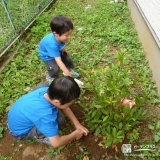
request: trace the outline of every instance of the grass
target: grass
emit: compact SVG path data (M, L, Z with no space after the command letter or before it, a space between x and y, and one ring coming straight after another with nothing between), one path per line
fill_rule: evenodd
M5 45L9 45L15 37L25 30L25 29L31 22L40 11L49 3L50 3L50 0L44 1L45 0L33 1L27 1L29 0L22 1L20 4L18 1L14 0L11 2L9 2L5 1L1 3L0 4L0 17L3 21L3 25L0 25L0 34L1 32L0 39L0 50L2 50L7 46ZM7 8L5 9L4 5L5 3L5 5ZM6 11L7 9L7 13Z
M90 97L91 103L81 97L80 103L84 108L89 117L85 117L90 121L89 126L92 129L96 129L92 126L102 126L94 132L96 135L101 134L109 137L109 134L111 134L110 140L103 142L103 146L110 146L122 142L124 135L128 143L133 143L139 141L139 143L144 145L151 144L158 146L160 141L159 126L159 121L156 115L158 112L159 102L160 102L155 82L152 78L152 73L149 67L148 62L145 57L145 53L139 40L127 7L126 2L120 3L112 3L108 0L92 0L76 1L66 0L64 6L64 0L60 0L56 2L54 9L44 12L27 31L32 33L32 37L18 52L16 57L12 59L11 63L5 67L0 76L1 79L0 84L1 88L0 93L1 104L0 109L0 115L2 115L9 110L7 108L13 104L17 98L26 93L27 93L26 88L30 90L38 83L42 81L45 74L45 68L43 63L38 56L38 44L41 38L46 34L50 32L49 24L49 20L53 17L59 14L65 14L73 20L74 28L73 35L66 48L70 53L75 63L75 70L79 72L81 76L81 80L85 83L87 89L95 94L96 98ZM136 102L136 106L132 110L121 108L115 111L114 108L118 105L121 97L127 97L132 99ZM151 135L146 134L144 138L139 135L144 134L142 128L144 125L148 133L150 131ZM110 128L106 128L103 132L102 128L106 127L105 122L109 122ZM104 109L111 112L109 118L114 115L111 119L107 119L108 112L105 112ZM157 156L160 152L159 149L156 150ZM115 122L111 123L114 119L118 124L117 126ZM123 118L124 114L129 116L124 118ZM149 140L146 136L150 136ZM84 89L82 94L85 94ZM118 134L119 138L116 138ZM145 158L149 160L149 157ZM148 113L150 117L147 116Z

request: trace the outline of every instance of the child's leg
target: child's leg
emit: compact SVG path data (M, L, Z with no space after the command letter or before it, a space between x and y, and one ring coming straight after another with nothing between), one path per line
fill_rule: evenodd
M61 53L61 58L66 67L69 69L71 74L73 78L77 78L79 75L77 72L73 71L74 65L72 60L70 56L65 53L63 53L62 55ZM64 75L65 75L65 74L64 73Z
M27 134L20 136L14 136L12 135L14 139L19 140L23 140L24 141L33 139L37 138L35 139L42 139L47 138L34 126ZM65 126L66 121L64 116L61 111L58 111L58 115L57 120L59 128L63 126L64 124Z
M26 141L24 140L29 140L37 138L35 139L42 139L46 137L34 126L27 134L21 136L21 140Z
M60 69L55 60L51 60L51 61L44 62L46 66L46 68L50 77L53 78L54 78L58 77L59 71Z
M69 70L74 68L74 65L72 60L70 56L65 53L62 54L61 52L61 57L62 61Z
M45 87L49 87L49 85L47 83L43 82L39 83L33 90L33 91L39 88Z
M21 135L19 136L14 134L9 130L10 133L14 139L19 140L24 140L22 141L30 140L36 138L45 138L45 137L42 133L38 131L38 129L34 126L27 134Z

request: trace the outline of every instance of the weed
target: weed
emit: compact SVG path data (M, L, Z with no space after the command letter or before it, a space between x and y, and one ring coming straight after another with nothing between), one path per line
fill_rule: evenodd
M3 132L4 128L2 127L0 127L0 138L4 137L3 136Z
M79 148L81 152L80 154L76 155L76 159L78 160L82 160L85 156L89 157L87 156L91 154L85 149L88 149L84 146L80 146Z
M53 157L59 154L65 147L66 146L62 146L58 148L48 147L50 148L46 149L46 151L50 157Z
M11 160L12 157L8 156L5 156L0 153L0 160Z

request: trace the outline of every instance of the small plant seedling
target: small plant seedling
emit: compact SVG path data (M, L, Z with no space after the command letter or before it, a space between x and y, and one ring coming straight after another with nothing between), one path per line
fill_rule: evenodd
M87 151L87 147L83 146L79 146L79 150L82 152L80 154L76 155L76 159L78 160L82 160L83 158L84 157L86 156L89 157L87 156L91 154Z
M62 146L58 148L49 147L47 150L46 148L46 151L50 157L53 157L59 154L66 146Z
M14 147L16 145L13 143L10 145Z
M3 132L4 128L2 127L0 127L0 138L4 137L3 136Z

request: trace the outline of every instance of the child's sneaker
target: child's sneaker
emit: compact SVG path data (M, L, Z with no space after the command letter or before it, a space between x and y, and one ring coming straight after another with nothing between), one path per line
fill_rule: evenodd
M53 77L52 79L48 73L46 75L46 80L48 83L50 85L54 79Z
M39 142L52 146L48 138L44 138L40 139L36 139L37 142Z
M78 73L73 70L70 71L72 72L70 72L73 78L76 78L80 75Z
M73 70L70 71L70 72L73 78L76 78L80 75L78 73ZM63 74L64 75L65 75L64 71Z

